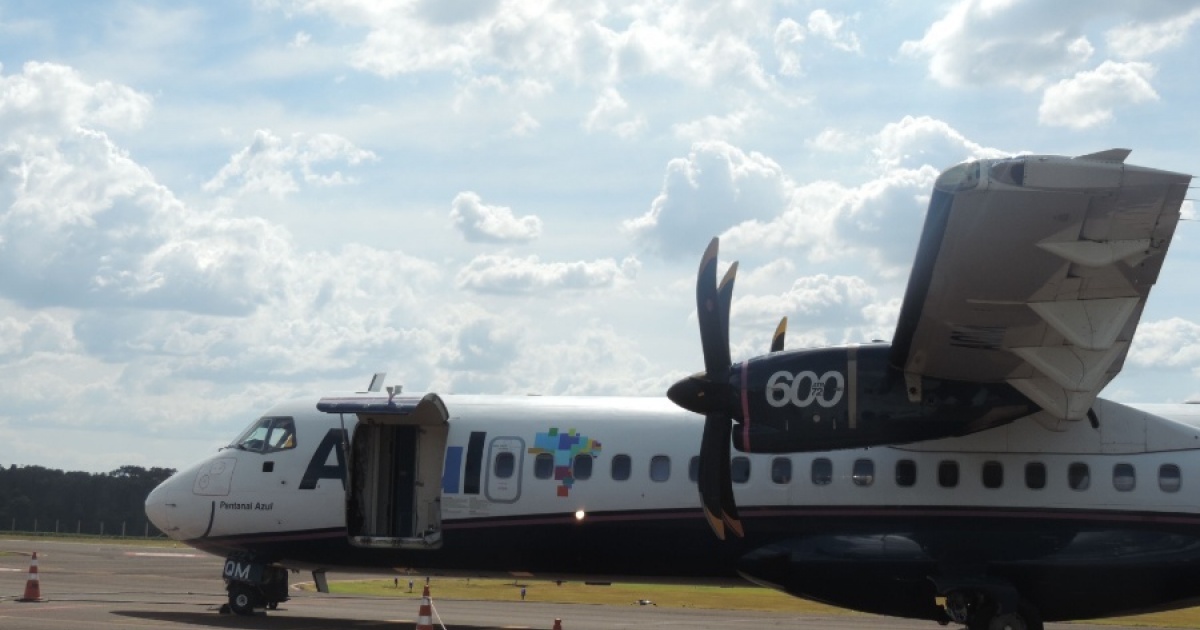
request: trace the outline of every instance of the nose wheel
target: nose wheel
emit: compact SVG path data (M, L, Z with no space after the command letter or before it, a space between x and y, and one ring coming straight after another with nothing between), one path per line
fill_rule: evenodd
M241 582L234 582L229 585L228 592L228 603L231 612L240 616L248 616L253 615L257 612L264 612L267 605L266 599L257 587Z
M957 588L947 593L944 605L944 611L948 621L964 624L967 630L1044 630L1044 626L1036 609L1027 601L1019 597L1011 587L993 588Z

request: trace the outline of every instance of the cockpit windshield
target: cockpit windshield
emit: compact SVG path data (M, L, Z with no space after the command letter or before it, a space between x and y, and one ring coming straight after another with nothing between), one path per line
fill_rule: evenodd
M292 417L263 417L251 424L229 447L253 452L268 453L295 448L296 444L294 421Z

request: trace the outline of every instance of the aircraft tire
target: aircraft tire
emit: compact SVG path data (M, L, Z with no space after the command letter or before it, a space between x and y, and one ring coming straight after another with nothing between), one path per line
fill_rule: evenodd
M990 619L987 626L987 630L1044 630L1044 626L1036 611L1027 603L1023 600L1017 612L995 616Z
M246 616L255 615L255 608L261 608L265 605L263 599L257 588L241 582L233 582L228 589L229 600L229 604L231 611L240 616Z

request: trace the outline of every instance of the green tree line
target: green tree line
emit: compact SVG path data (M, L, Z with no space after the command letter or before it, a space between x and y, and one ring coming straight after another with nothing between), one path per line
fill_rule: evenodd
M144 510L145 498L153 488L174 473L174 469L154 467L149 469L127 465L107 473L69 472L37 466L22 466L10 465L7 469L0 465L0 530L54 532L75 533L120 535L123 523L128 535L142 536L147 530L152 537L162 534L147 520Z

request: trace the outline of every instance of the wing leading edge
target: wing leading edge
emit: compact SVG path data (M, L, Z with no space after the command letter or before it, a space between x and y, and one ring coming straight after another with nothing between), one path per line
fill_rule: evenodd
M1124 164L1128 149L1114 149L1078 157L1032 156L964 163L945 171L936 182L892 345L891 361L916 383L920 376L982 382L1008 382L1056 419L1084 419L1099 392L1120 371L1151 287L1155 283L1176 225L1191 176Z

